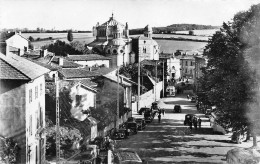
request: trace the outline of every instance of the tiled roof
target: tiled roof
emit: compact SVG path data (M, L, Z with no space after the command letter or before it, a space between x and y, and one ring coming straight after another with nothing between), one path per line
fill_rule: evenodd
M10 33L6 32L2 32L0 35L0 42L4 42L5 41L14 35L15 35L15 32L8 32Z
M103 75L104 77L108 79L117 83L117 76L115 76ZM129 82L123 81L125 80L122 81L120 77L119 79L119 84L126 86L131 86L131 83Z
M99 60L111 60L111 58L96 54L87 54L85 55L69 55L68 58L74 61L84 61Z
M105 75L110 73L116 70L118 68L114 68L100 67L102 68L94 69L93 68L93 72L95 72L101 75Z
M0 66L3 67L3 70L1 67L1 79L16 79L28 77L27 78L30 80L34 79L44 74L49 72L50 70L43 67L37 64L18 56L9 54L8 57L2 54L0 54L0 58L1 58L3 63L3 60L5 64ZM9 78L9 72L11 73ZM18 76L18 71L20 72ZM7 62L8 64L8 65L6 64ZM12 67L12 71L11 69ZM14 69L16 70L13 70Z
M10 79L25 80L30 80L29 78L20 72L20 71L13 67L11 65L1 58L0 61L0 79Z
M2 32L0 35L0 42L4 42L8 39L15 35L19 35L20 36L28 41L29 41L27 38L18 33L14 32Z
M156 62L152 60L145 60L141 61L141 64L146 65L155 66L156 64Z
M92 87L96 87L97 85L98 84L94 82L89 79L83 79L79 81L84 85L87 85Z
M56 64L56 65L61 67L64 68L74 68L83 67L79 64L75 63L72 61L66 60L68 59L63 58L63 65L59 65L59 59L60 57L55 56L52 60L51 62L54 64Z
M89 71L85 70L87 69L77 68L65 68L61 70L60 69L60 73L67 79L80 78L89 78L93 77L100 76L100 74L95 72Z

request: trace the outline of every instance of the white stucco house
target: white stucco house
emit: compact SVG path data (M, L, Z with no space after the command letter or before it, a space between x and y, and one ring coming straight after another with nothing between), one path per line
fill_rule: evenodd
M20 31L19 33L13 32L2 32L0 36L0 50L3 54L7 55L11 53L16 55L21 56L26 52L28 51L29 45L29 40L23 36L22 35Z

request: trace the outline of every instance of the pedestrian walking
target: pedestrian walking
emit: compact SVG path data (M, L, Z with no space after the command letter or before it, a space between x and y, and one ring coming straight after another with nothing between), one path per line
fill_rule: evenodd
M202 121L200 117L199 116L198 123L199 128L201 128L201 121Z
M188 93L187 97L188 101L190 97Z
M191 131L192 129L192 121L193 120L189 119L189 123L188 121Z
M194 118L193 122L195 130L196 128L197 130L197 127L198 123L197 118Z
M163 108L162 111L163 117L165 113L165 110Z
M161 118L161 114L158 114L158 121L160 124Z

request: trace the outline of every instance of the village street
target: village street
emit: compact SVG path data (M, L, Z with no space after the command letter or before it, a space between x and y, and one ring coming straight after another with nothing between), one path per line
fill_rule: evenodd
M213 134L209 121L205 122L205 118L201 129L196 130L193 128L191 132L188 127L183 125L185 114L190 113L198 113L194 104L187 100L186 95L174 97L161 99L158 104L160 108L164 108L166 112L164 116L162 115L161 123L158 123L157 116L153 122L147 125L146 129L139 131L137 135L130 136L129 139L117 141L118 147L122 150L131 150L136 151L144 163L153 164L170 163L168 164L178 163L206 163L210 164L217 163L225 163L227 151L235 147L249 147L253 145L251 141L238 145L230 142L230 135ZM174 104L180 104L182 107L182 113L173 113ZM134 114L133 117L138 116Z

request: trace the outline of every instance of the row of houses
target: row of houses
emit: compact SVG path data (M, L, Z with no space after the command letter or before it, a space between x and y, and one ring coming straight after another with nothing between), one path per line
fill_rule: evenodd
M195 91L198 91L199 87L198 79L202 76L202 70L201 68L205 67L207 63L207 58L204 57L201 53L195 52L190 52L189 54L185 53L179 53L181 54L173 53L172 54L166 53L160 53L160 60L163 60L165 63L167 71L167 78L166 76L167 81L171 81L173 80L182 82L186 82L193 85Z
M45 50L30 50L28 46L30 42L19 33L8 33L6 34L1 34L1 50L0 59L1 63L0 84L1 117L0 124L0 136L4 138L11 138L16 142L20 149L17 158L17 163L44 163L46 156L45 152L46 138L45 134L46 118L52 119L55 123L55 111L51 106L56 105L48 99L55 94L55 89L58 84L60 97L60 111L68 108L71 116L75 119L82 121L88 119L92 121L89 137L87 138L92 139L109 131L110 125L101 132L97 132L97 123L104 120L97 120L91 117L91 109L103 107L112 102L119 101L120 112L124 108L126 112L118 118L117 116L116 125L127 120L128 117L132 116L132 112L137 112L137 106L135 101L137 92L138 82L118 74L118 67L129 63L139 61L136 57L127 57L128 55L118 49L116 54L112 48L109 55L90 54L82 55L70 55L61 57ZM152 78L148 77L149 83L147 88L151 88L151 91L143 97L143 105L147 105L158 98L160 94L160 88L156 87L157 82ZM153 40L144 38L141 41L138 37L136 42L142 42L142 51L136 53L140 55L143 54L142 59L154 57L158 51L154 52L158 47L149 46L148 41L154 44ZM119 45L120 34L118 34L116 39L111 39L115 47L119 48L126 45ZM69 91L69 100L61 98L63 89ZM134 54L130 48L124 47L130 54ZM117 26L114 19L110 18L113 26ZM65 106L66 102L69 102L69 106ZM132 44L124 42L127 46ZM64 117L62 111L60 117ZM118 91L119 98L116 96ZM11 47L17 48L11 50ZM157 88L157 92L153 91ZM151 28L146 29L151 31Z

